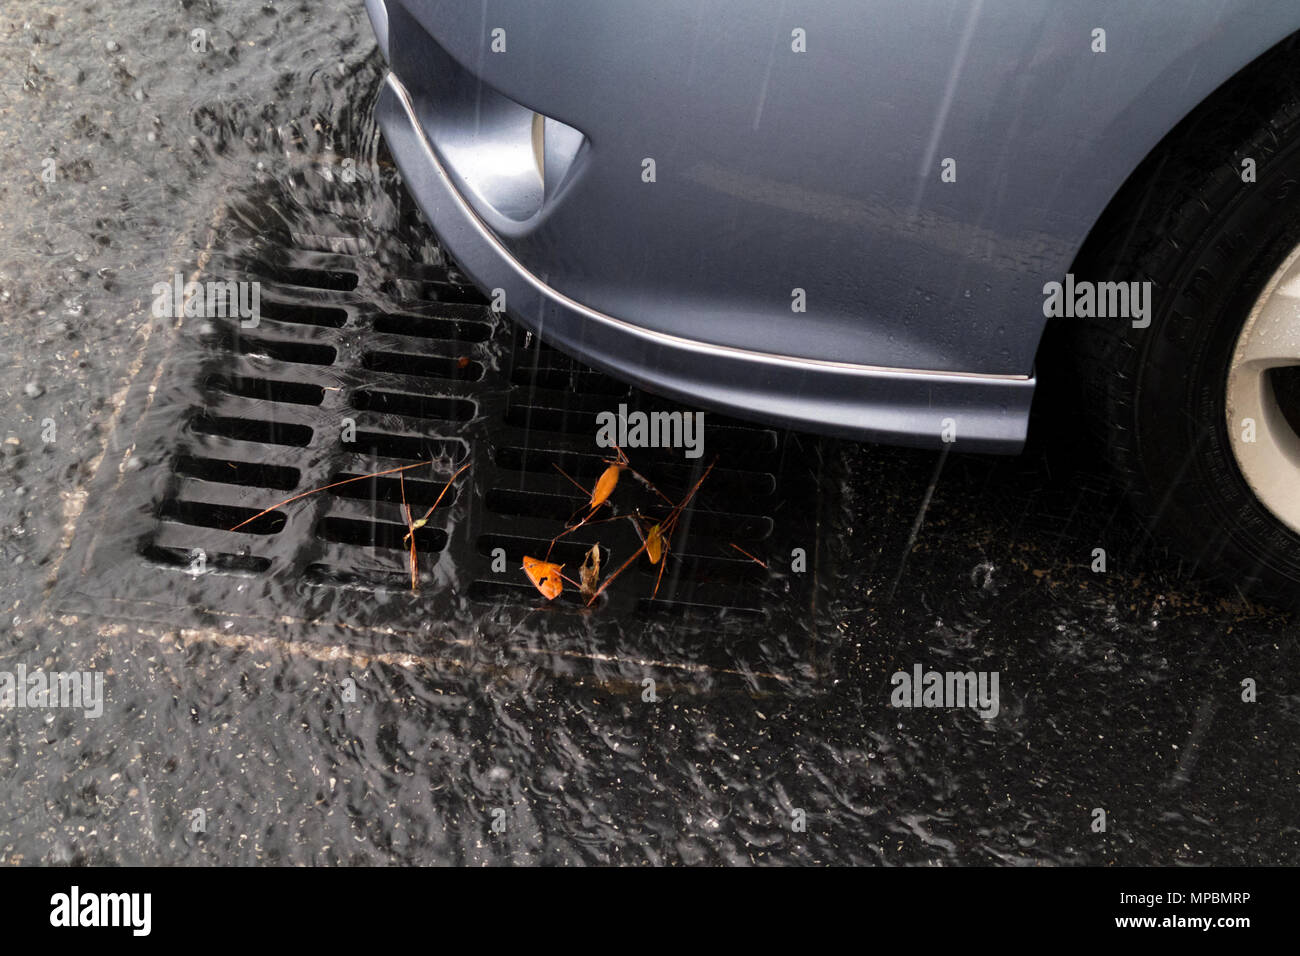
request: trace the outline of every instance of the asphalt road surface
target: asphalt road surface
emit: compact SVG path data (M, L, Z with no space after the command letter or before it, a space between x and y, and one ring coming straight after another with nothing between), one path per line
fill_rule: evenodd
M677 533L668 585L776 608L770 622L720 610L679 621L645 602L656 575L643 569L619 582L622 603L546 610L515 565L475 598L452 589L461 562L490 558L449 529L444 564L425 553L421 589L325 576L308 591L295 580L168 565L152 529L175 487L182 412L204 407L221 329L153 315L154 285L176 275L257 275L289 252L345 257L360 276L358 313L291 341L371 358L385 333L365 310L393 311L395 270L427 269L437 298L452 298L456 275L405 200L369 114L383 69L359 4L199 3L116 9L12 0L0 16L0 362L4 409L0 440L0 674L102 674L103 706L0 708L0 863L489 863L1278 864L1298 861L1300 654L1294 624L1282 614L1197 582L1136 529L1121 500L1078 450L1068 409L1040 408L1031 450L1013 460L860 446L774 432L765 452L737 422L686 529ZM519 340L464 292L485 331L470 362L509 396L500 420L474 413L475 445L561 455L541 418L505 443L521 406L556 389L508 375ZM757 475L781 478L744 556L725 566L745 588L681 572L719 562L718 490ZM931 671L977 674L988 706L933 706L903 681ZM466 528L482 513L509 514L513 498L481 477L457 487ZM590 411L606 382L553 360L576 387L563 411ZM309 374L365 391L367 359ZM515 469L518 496L561 481L541 463ZM401 578L402 543L370 538L366 553ZM391 484L331 508L396 507ZM647 475L680 498L692 480L667 466ZM280 467L330 470L328 461L279 450ZM263 343L240 361L295 363ZM301 518L273 536L307 547ZM797 571L787 551L803 542L816 561ZM331 545L358 547L341 523Z

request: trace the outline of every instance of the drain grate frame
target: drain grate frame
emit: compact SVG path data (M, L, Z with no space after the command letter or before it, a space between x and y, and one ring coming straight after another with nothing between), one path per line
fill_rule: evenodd
M248 331L232 319L181 319L168 330L167 345L136 381L123 408L124 433L108 454L55 586L55 606L65 611L118 614L178 624L244 621L266 634L293 640L342 641L374 650L409 650L432 639L539 642L561 653L668 649L742 672L786 646L792 667L817 638L817 612L834 577L832 548L841 468L833 443L706 413L705 458L689 461L680 450L628 449L635 466L677 499L717 454L717 465L679 526L657 600L649 600L658 569L639 559L592 609L584 609L574 590L547 606L518 569L525 552L539 557L583 497L553 466L589 486L604 466L593 439L598 410L686 411L568 359L491 310L446 262L416 263L340 218L327 249L269 242L246 209L217 239L197 279L261 282L262 320ZM293 494L365 473L431 459L434 464L405 472L408 502L422 514L457 467L472 464L416 538L421 570L419 594L411 595L397 476L372 479L313 495L230 533L228 527ZM599 539L606 570L621 563L639 544L629 522L582 529L556 544L554 556L574 578L583 553ZM807 553L806 573L787 571L795 547ZM766 570L730 547L733 543L770 563ZM618 498L641 493L625 477Z

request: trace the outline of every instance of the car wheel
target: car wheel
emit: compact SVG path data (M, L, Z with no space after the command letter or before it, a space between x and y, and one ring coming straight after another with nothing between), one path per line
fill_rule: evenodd
M1083 321L1076 332L1085 399L1110 460L1152 527L1200 569L1250 594L1290 606L1300 605L1300 107L1292 96L1282 96L1283 106L1259 117L1239 108L1231 118L1211 115L1176 131L1141 176L1120 198L1132 206L1110 221L1110 232L1091 255L1090 275L1101 280L1150 282L1150 316Z

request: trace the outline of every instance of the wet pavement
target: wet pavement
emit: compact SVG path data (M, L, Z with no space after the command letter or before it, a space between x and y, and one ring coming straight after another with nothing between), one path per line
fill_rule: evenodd
M202 4L114 11L17 1L0 16L0 351L4 412L0 465L0 671L103 671L107 693L102 717L67 709L0 711L0 861L7 863L834 863L985 864L1296 863L1300 765L1294 747L1300 716L1296 626L1287 616L1193 581L1136 530L1120 499L1079 453L1071 410L1045 402L1026 456L1007 459L860 446L778 433L780 452L801 464L773 501L767 570L748 591L772 607L808 607L796 622L756 624L715 612L682 625L636 605L540 612L526 593L460 600L455 565L426 558L423 592L328 580L306 594L283 575L209 582L140 558L176 463L168 410L214 399L196 383L213 345L198 326L152 318L153 284L233 262L271 261L282 247L353 258L376 282L358 309L398 303L381 281L399 262L454 274L404 198L369 114L383 71L360 5ZM892 706L892 676L921 670L998 672L999 712ZM798 579L772 543L806 539L816 560ZM724 503L703 498L682 552L703 551L707 521ZM769 472L741 447L718 465L736 474ZM400 556L377 549L375 573L401 570ZM683 474L655 471L679 496L690 484ZM460 504L487 499L484 486L468 484ZM484 367L505 366L505 354L485 345ZM200 29L208 51L190 50Z

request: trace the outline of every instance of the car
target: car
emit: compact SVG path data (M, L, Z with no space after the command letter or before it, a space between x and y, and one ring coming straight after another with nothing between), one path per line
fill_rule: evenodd
M1082 407L1067 426L1092 435L1147 515L1194 563L1245 590L1286 597L1300 592L1300 3L1221 0L1176 2L999 0L494 0L489 6L438 0L364 0L388 69L374 109L404 183L456 262L496 305L564 352L653 392L750 419L860 440L1010 454L1023 448L1040 375L1068 378ZM1049 340L1072 359L1061 368L1041 361Z

